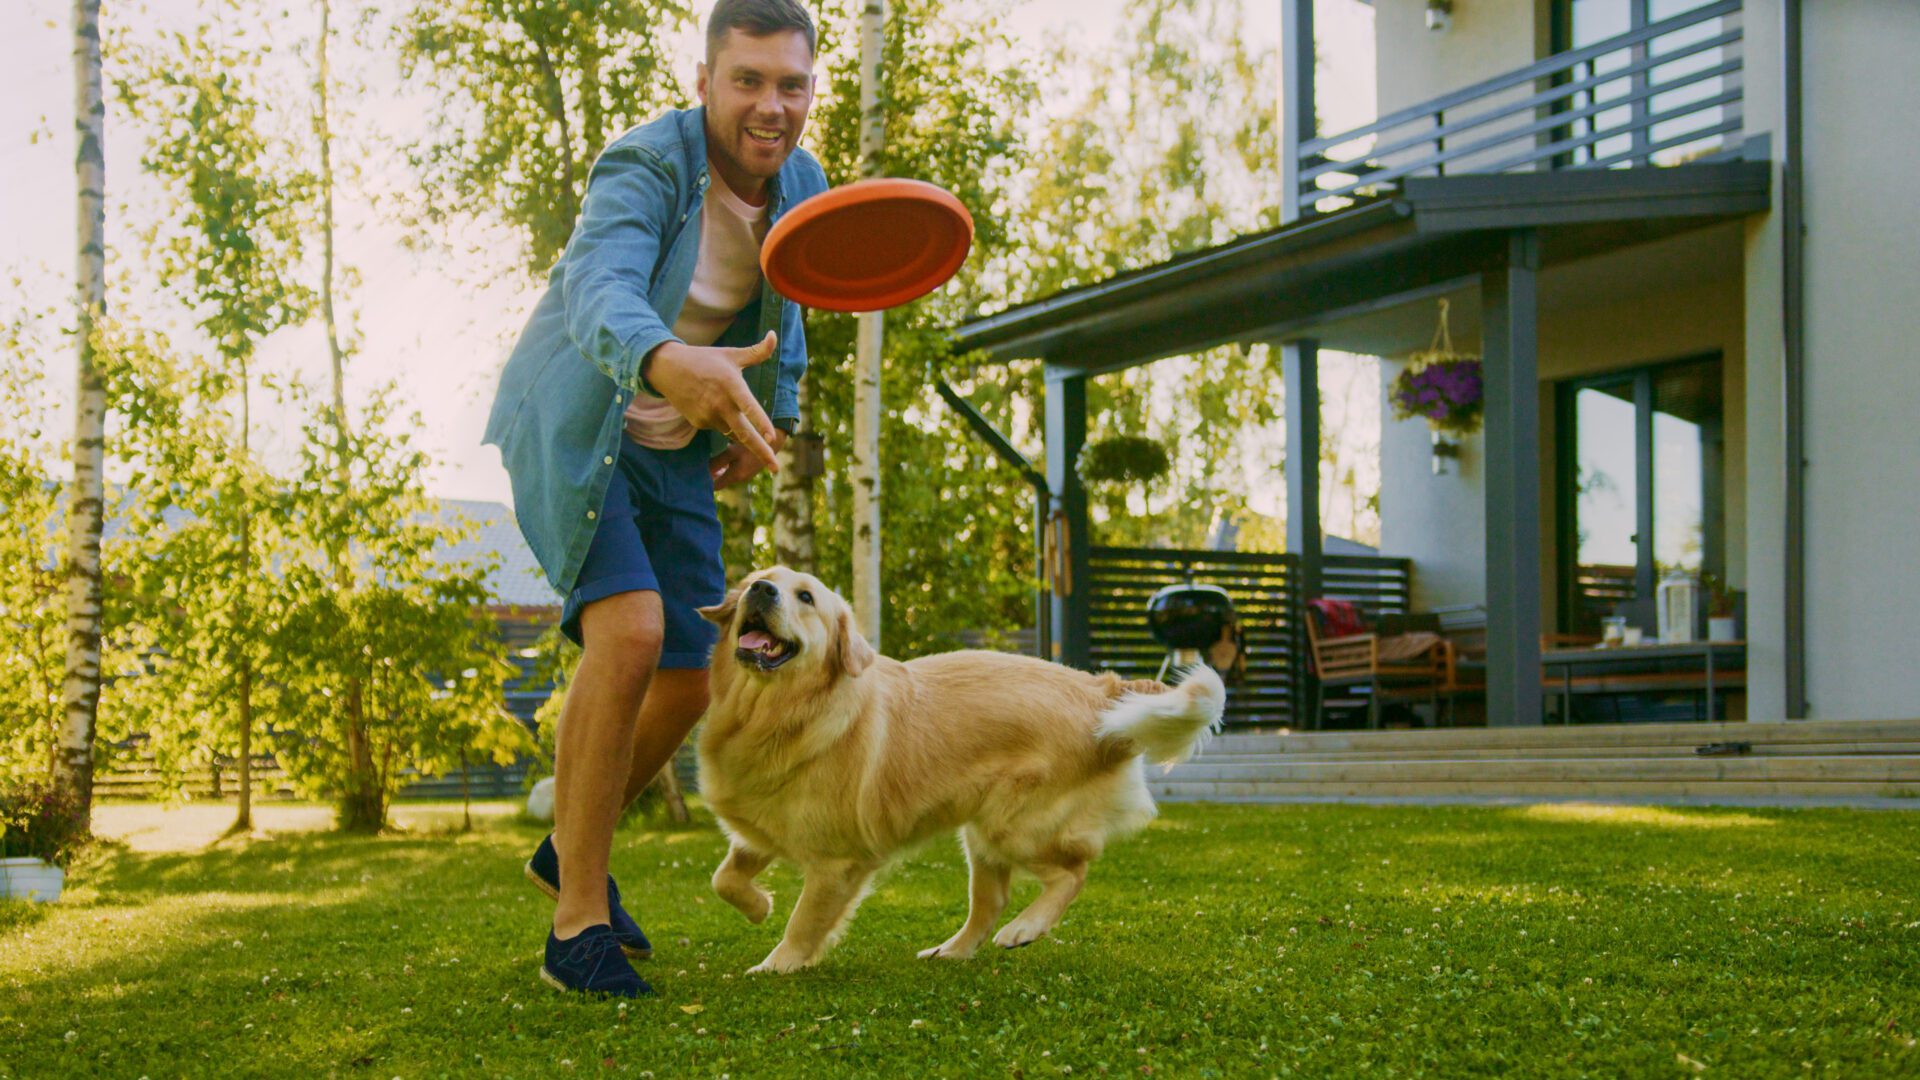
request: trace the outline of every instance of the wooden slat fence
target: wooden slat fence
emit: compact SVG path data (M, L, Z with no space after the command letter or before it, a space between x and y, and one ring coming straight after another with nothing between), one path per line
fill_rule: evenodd
M1247 653L1246 680L1230 689L1226 722L1235 726L1289 724L1301 709L1304 642L1300 612L1307 597L1295 595L1296 559L1292 555L1176 549L1095 547L1090 554L1091 647L1094 664L1131 677L1152 677L1166 655L1147 629L1144 615L1147 598L1164 586L1188 581L1219 586L1232 597L1245 634ZM1371 616L1408 609L1411 569L1409 559L1337 555L1323 558L1324 593L1359 603Z

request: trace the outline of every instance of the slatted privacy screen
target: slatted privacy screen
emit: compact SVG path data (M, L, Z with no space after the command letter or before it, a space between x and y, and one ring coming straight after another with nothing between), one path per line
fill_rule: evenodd
M1152 677L1166 656L1147 628L1144 608L1149 597L1164 586L1190 581L1224 588L1233 601L1247 639L1246 681L1229 689L1227 724L1289 724L1296 714L1304 642L1299 614L1306 597L1295 595L1295 559L1291 555L1190 550L1095 547L1091 553L1091 646L1094 665L1131 677ZM1410 569L1409 560L1359 556L1328 556L1323 565L1326 594L1359 602L1371 615L1407 610Z

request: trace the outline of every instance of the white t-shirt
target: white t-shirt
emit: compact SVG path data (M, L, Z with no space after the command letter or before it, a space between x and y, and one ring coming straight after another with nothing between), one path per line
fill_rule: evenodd
M740 199L710 165L710 182L700 214L700 242L698 260L686 299L673 327L674 335L688 345L707 346L718 340L740 311L752 303L761 289L760 246L769 226L767 206L755 207ZM666 399L643 392L636 393L624 412L624 431L638 444L655 449L681 449L691 442L697 431Z

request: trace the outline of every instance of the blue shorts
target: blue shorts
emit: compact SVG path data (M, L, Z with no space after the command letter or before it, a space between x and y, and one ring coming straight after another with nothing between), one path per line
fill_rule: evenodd
M582 568L562 608L561 632L581 645L580 613L587 604L626 591L657 591L661 597L665 635L658 667L666 669L706 669L718 630L694 609L720 603L726 595L720 533L705 437L679 450L650 450L625 437Z

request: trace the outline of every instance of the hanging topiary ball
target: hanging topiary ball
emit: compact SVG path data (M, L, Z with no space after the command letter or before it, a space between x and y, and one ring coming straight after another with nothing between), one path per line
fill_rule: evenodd
M1084 447L1078 459L1078 472L1084 483L1144 483L1156 480L1168 473L1171 466L1169 454L1161 442L1147 437L1122 435L1099 440Z

